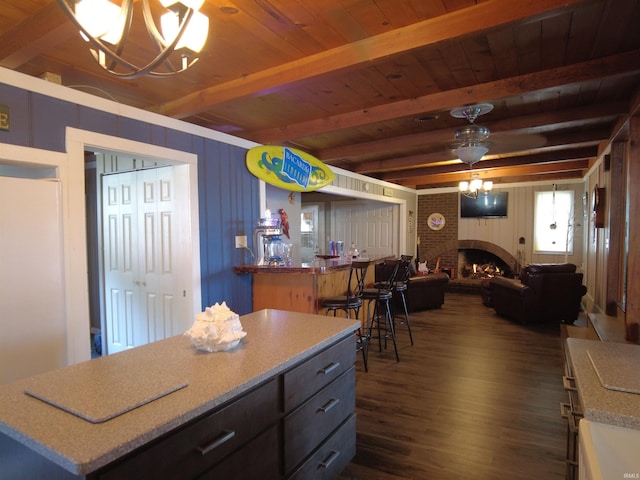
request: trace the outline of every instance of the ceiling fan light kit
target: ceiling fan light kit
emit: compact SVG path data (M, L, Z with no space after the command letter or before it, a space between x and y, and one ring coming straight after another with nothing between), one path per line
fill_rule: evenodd
M489 150L488 146L484 142L489 138L490 132L489 128L478 125L474 123L478 116L483 115L493 110L493 105L488 103L470 105L451 109L450 114L455 118L465 118L470 124L456 130L454 135L456 142L454 145L453 152L462 162L471 166L480 161ZM479 178L478 174L473 174L473 178L470 182L462 180L459 184L459 189L462 194L472 198L477 198L479 189L487 192L491 190L494 183L490 181L484 182Z
M454 152L462 162L472 165L480 161L483 156L488 152L488 148L482 145L464 145L454 149Z
M493 109L493 105L486 103L455 108L449 113L455 118L464 118L468 120L470 124L457 129L454 134L455 142L453 151L462 162L471 166L479 161L490 150L484 142L489 138L490 132L489 128L474 124L474 121L481 115L488 113Z
M123 0L120 7L108 0L57 0L58 4L80 31L83 38L92 45L90 50L94 58L102 68L111 74L123 79L135 79L143 76L162 77L171 76L184 71L192 66L198 59L197 55L206 43L209 27L209 18L199 11L205 0L156 0L168 11L161 17L161 32L157 27L149 4L150 0L142 0L142 6L145 26L157 53L146 65L138 66L122 57L128 39L132 23L134 0ZM179 57L176 62L174 56Z

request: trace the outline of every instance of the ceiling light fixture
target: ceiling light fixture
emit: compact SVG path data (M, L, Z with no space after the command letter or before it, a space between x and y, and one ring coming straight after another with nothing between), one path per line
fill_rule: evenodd
M184 71L192 66L198 59L197 55L203 47L208 36L209 18L198 11L205 0L157 0L167 11L162 15L160 23L162 32L158 29L149 4L150 0L142 0L144 23L156 51L156 56L143 66L138 66L122 57L130 32L133 18L133 0L123 0L120 7L107 0L57 0L58 4L79 29L83 38L91 44L90 51L99 65L111 74L124 79L135 79L143 76L162 77L170 76Z
M466 118L471 124L455 130L456 147L452 150L461 161L471 166L481 160L482 158L489 150L485 141L489 138L490 132L489 128L474 124L475 120L480 116L490 112L493 108L492 104L486 103L455 108L449 113L455 118Z
M456 148L454 152L462 162L469 164L470 166L476 163L481 160L484 155L488 152L488 148L481 144L470 144L468 145L463 145Z
M470 198L477 199L479 192L487 193L491 191L493 187L493 181L484 181L484 182L480 179L478 174L472 174L472 181L460 181L459 186L460 193Z

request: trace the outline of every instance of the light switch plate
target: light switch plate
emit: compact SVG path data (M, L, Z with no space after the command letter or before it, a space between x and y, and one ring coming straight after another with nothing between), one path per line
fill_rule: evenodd
M247 246L247 237L244 235L240 236L235 236L235 248L246 248Z

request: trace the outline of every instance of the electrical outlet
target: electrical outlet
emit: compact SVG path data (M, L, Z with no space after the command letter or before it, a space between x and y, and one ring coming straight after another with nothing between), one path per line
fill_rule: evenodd
M247 237L244 235L240 236L235 236L235 248L246 248L247 246Z

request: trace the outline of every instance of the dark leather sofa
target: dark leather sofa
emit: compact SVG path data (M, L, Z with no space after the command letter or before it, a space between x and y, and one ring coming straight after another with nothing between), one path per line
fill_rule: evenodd
M576 273L576 266L568 263L559 264L530 264L523 269L519 279L511 279L500 277L495 277L485 281L482 286L483 303L488 306L492 306L499 315L518 321L524 324L539 322L556 322L573 323L577 318L581 309L581 299L586 293L586 288L582 283L583 273Z
M411 275L407 281L407 290L405 293L407 300L407 307L409 312L413 312L430 309L440 308L444 303L444 295L445 289L449 281L449 276L444 273L433 273L424 275ZM388 279L389 272L381 262L375 265L375 281L380 282ZM402 300L395 293L392 299L392 304L397 311L402 311Z

